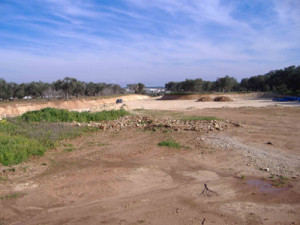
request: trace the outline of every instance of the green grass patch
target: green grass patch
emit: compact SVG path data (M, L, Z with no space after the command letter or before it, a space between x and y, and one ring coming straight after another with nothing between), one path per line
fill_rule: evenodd
M73 144L69 143L64 143L63 146L68 147L73 147Z
M17 193L17 194L8 195L4 196L0 196L0 200L10 199L19 197L21 195Z
M31 138L27 138L19 135L15 136L9 135L11 134L0 133L0 161L3 165L7 166L20 163L21 162L27 160L29 156L34 155L43 155L46 149L46 147L42 145L36 140Z
M66 148L62 151L69 152L71 152L75 150L74 148Z
M120 109L122 110L116 110L97 112L93 113L85 112L78 112L52 108L45 108L45 109L34 111L27 112L20 117L21 121L32 122L74 122L72 121L79 122L85 122L87 123L91 121L103 121L114 120L129 114L127 111Z
M174 140L172 139L168 139L170 140L161 141L163 142L158 143L158 146L163 146L167 147L172 148L180 149L182 146Z
M188 116L190 117L185 117L181 119L184 121L207 121L218 120L222 120L218 118L213 116Z
M173 131L174 130L169 129L165 129L164 131L163 129L163 133L169 133Z
M76 127L65 122L70 122L72 121L85 122L107 120L113 120L129 114L129 113L123 110L111 111L107 111L96 113L90 113L86 112L84 113L70 112L66 110L61 110L49 108L45 109L26 113L19 117L9 119L0 121L0 163L6 166L17 164L27 160L31 156L37 155L39 156L44 155L45 151L48 149L56 147L61 140L66 139L74 138L89 132L98 131L99 129L95 127ZM72 144L65 144L68 150L72 148Z
M272 186L279 187L281 187L285 185L287 183L285 181L281 180L276 180L275 182L274 180Z
M4 182L8 181L8 178L6 177L0 177L0 181Z
M279 178L282 180L288 180L288 178L281 175Z

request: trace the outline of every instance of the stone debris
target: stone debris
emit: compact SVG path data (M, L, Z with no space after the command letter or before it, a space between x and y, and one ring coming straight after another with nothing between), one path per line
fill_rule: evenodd
M225 121L214 120L208 121L204 120L186 121L187 120L174 119L167 117L159 117L141 116L129 115L113 121L92 122L88 123L77 123L75 122L71 124L74 125L79 126L96 127L104 131L109 130L119 130L133 127L146 130L154 130L152 131L161 130L186 131L204 132L217 131L221 131L226 129L230 126L236 126L236 122L229 121L223 122Z

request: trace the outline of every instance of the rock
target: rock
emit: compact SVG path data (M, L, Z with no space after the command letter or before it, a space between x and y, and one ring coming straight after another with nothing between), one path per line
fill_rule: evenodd
M97 127L102 130L106 130L106 127L103 125L101 124Z
M238 123L235 122L232 124L236 127L240 127L242 126Z

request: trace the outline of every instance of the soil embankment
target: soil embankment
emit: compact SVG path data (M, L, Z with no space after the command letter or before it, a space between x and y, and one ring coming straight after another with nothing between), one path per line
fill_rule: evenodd
M140 95L124 95L126 96L107 97L87 98L83 99L61 100L48 101L34 102L16 102L18 103L11 102L7 104L0 104L0 116L17 116L22 114L28 111L38 110L49 107L61 109L64 109L80 111L88 111L93 108L100 106L104 104L111 104L115 103L118 98L123 99L124 103L130 101L149 98L148 96Z
M226 96L233 99L254 98L262 98L266 97L270 98L274 97L274 94L268 94L261 92L254 92L252 93L226 93L214 94L216 93L208 94L167 94L162 97L161 100L197 100L205 96L205 97L209 97L213 99L216 97L222 96Z

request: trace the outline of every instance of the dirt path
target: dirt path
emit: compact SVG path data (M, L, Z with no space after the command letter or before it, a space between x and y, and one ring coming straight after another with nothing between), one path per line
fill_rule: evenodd
M190 110L180 114L187 116L192 115L205 115L216 116L225 120L234 120L240 123L242 127L233 127L224 131L213 131L206 133L191 131L170 132L156 131L144 131L138 128L130 128L117 131L102 131L64 142L59 148L51 150L43 157L33 159L1 174L2 179L0 183L0 224L148 224L300 224L299 142L300 124L298 120L300 113L300 108L276 107L256 108ZM160 141L172 138L184 146L180 150L157 146ZM285 169L274 172L272 166L276 167L283 156ZM201 194L205 183L213 193L209 194ZM270 171L259 170L258 166L270 166ZM68 152L64 150L71 147L74 151ZM3 198L17 193L19 196ZM250 156L257 161L248 161ZM273 145L266 145L269 140Z
M247 165L253 164L257 168L275 174L283 175L291 177L300 177L300 155L292 154L273 148L267 146L273 142L266 144L243 143L239 138L221 134L212 134L204 137L205 141L215 147L227 150L231 150L240 151L244 157L248 159Z

